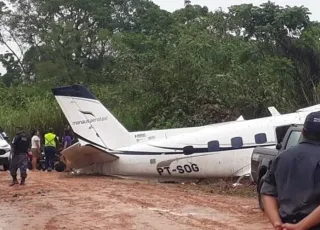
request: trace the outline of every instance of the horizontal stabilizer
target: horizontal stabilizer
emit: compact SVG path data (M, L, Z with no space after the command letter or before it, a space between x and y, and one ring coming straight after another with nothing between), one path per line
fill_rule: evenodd
M243 121L244 119L242 115L235 121Z
M96 163L104 163L114 161L120 158L117 156L102 150L101 149L89 144L82 146L79 142L62 151L61 154L71 163L71 167L75 169L83 168L84 167L89 166Z
M281 115L276 108L272 106L273 107L268 107L268 109L272 116L277 116Z
M320 111L320 104L318 104L316 105L304 108L297 110L297 112L304 112L311 111L309 112L314 111Z

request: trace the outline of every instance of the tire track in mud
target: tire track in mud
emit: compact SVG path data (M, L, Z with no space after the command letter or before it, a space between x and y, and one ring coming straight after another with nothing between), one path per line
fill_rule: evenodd
M191 195L186 192L182 191L178 188L171 188L171 192L169 188L161 189L157 188L159 189L152 192L153 196L157 196L156 200L158 200L158 207L161 205L162 208L168 207L162 204L170 204L174 206L185 203L208 208L214 208L222 212L226 212L230 214L230 218L232 215L240 215L247 214L247 216L240 221L250 224L250 223L254 223L258 220L256 218L252 219L252 215L256 215L258 218L262 216L260 211L254 211L255 208L250 207L247 200L237 204L233 201L235 201L235 197L224 197L217 195L208 195L198 194L197 197L195 195ZM154 190L153 186L147 185L141 185L142 189L139 195L143 197L148 197L151 189ZM145 202L144 206L155 207L152 203L155 199L151 199L148 204ZM162 198L162 194L157 191L161 191L165 190L168 191L165 198ZM119 197L122 200L130 199L127 197L120 197L121 195L114 195ZM130 197L131 201L136 200L136 198ZM230 208L230 203L236 204ZM178 196L179 198L178 203L176 197ZM167 187L165 186L157 186L160 187ZM208 202L204 202L205 199Z
M164 198L160 196L151 198L149 201L144 200L143 202L135 197L125 196L117 194L113 194L112 196L119 200L129 203L133 204L140 205L144 208L158 212L165 216L167 218L182 224L192 225L193 227L197 227L201 226L202 229L212 229L213 225L215 228L213 229L239 229L236 227L243 225L243 218L238 219L237 216L243 216L244 212L232 211L231 213L232 208L229 207L227 213L225 208L227 205L223 201L219 202L207 202L211 205L201 203L208 197L203 197L203 199L189 199L191 198L176 200L178 199L170 197L170 202L168 202L168 198ZM248 218L252 221L248 221L244 222L248 225L243 227L245 229L257 229L257 220L253 221L252 220L252 216ZM185 208L185 204L189 204L191 210L190 212L186 211L187 212L181 211ZM203 208L207 208L207 212L203 215L199 214ZM157 204L155 206L154 201L157 200ZM145 198L144 194L139 194ZM229 224L228 219L232 220ZM224 206L221 208L221 204Z

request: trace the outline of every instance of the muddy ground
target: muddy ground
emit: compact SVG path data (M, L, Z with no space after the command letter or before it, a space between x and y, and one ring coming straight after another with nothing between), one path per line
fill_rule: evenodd
M253 230L272 229L265 216L258 208L256 199L254 195L254 185L247 184L237 188L232 188L231 182L213 182L209 184L166 184L148 180L111 178L103 176L87 175L74 176L66 173L46 172L29 172L26 186L17 185L13 187L8 186L10 181L9 172L0 171L0 230L5 229L11 230L18 229L117 229L121 230L134 229L157 229L161 230L166 229L174 230L179 229L206 229L225 230L234 229Z

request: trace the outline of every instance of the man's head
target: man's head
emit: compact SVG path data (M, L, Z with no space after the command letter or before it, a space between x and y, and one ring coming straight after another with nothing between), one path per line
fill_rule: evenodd
M16 126L15 131L16 129L16 133L20 133L23 132L23 127L21 126Z
M304 125L302 132L303 136L308 139L318 141L320 141L320 111L318 112L313 112L308 115L305 120Z
M39 136L39 130L35 129L34 129L31 134L32 136L36 135Z
M71 131L67 129L66 129L64 133L65 136L71 136Z
M53 133L53 128L50 127L48 130L49 133Z

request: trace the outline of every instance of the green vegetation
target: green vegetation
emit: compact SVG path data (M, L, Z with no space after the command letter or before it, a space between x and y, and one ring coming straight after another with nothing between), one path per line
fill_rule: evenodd
M31 0L27 1L12 0L0 3L0 43L9 46L9 41L14 42L19 46L21 54L12 51L0 56L0 60L8 72L0 77L0 126L4 127L12 134L14 125L18 123L24 125L28 131L34 127L44 129L50 125L60 130L65 120L51 93L51 88L76 83L86 84L94 93L130 131L157 128L168 128L201 125L235 119L242 114L247 119L268 115L267 106L275 106L282 112L291 112L299 108L319 103L320 45L320 24L309 20L309 10L303 7L290 7L282 8L268 1L258 7L248 4L244 4L230 7L228 12L219 11L211 12L206 8L195 5L189 5L172 13L164 11L150 1L142 0Z

